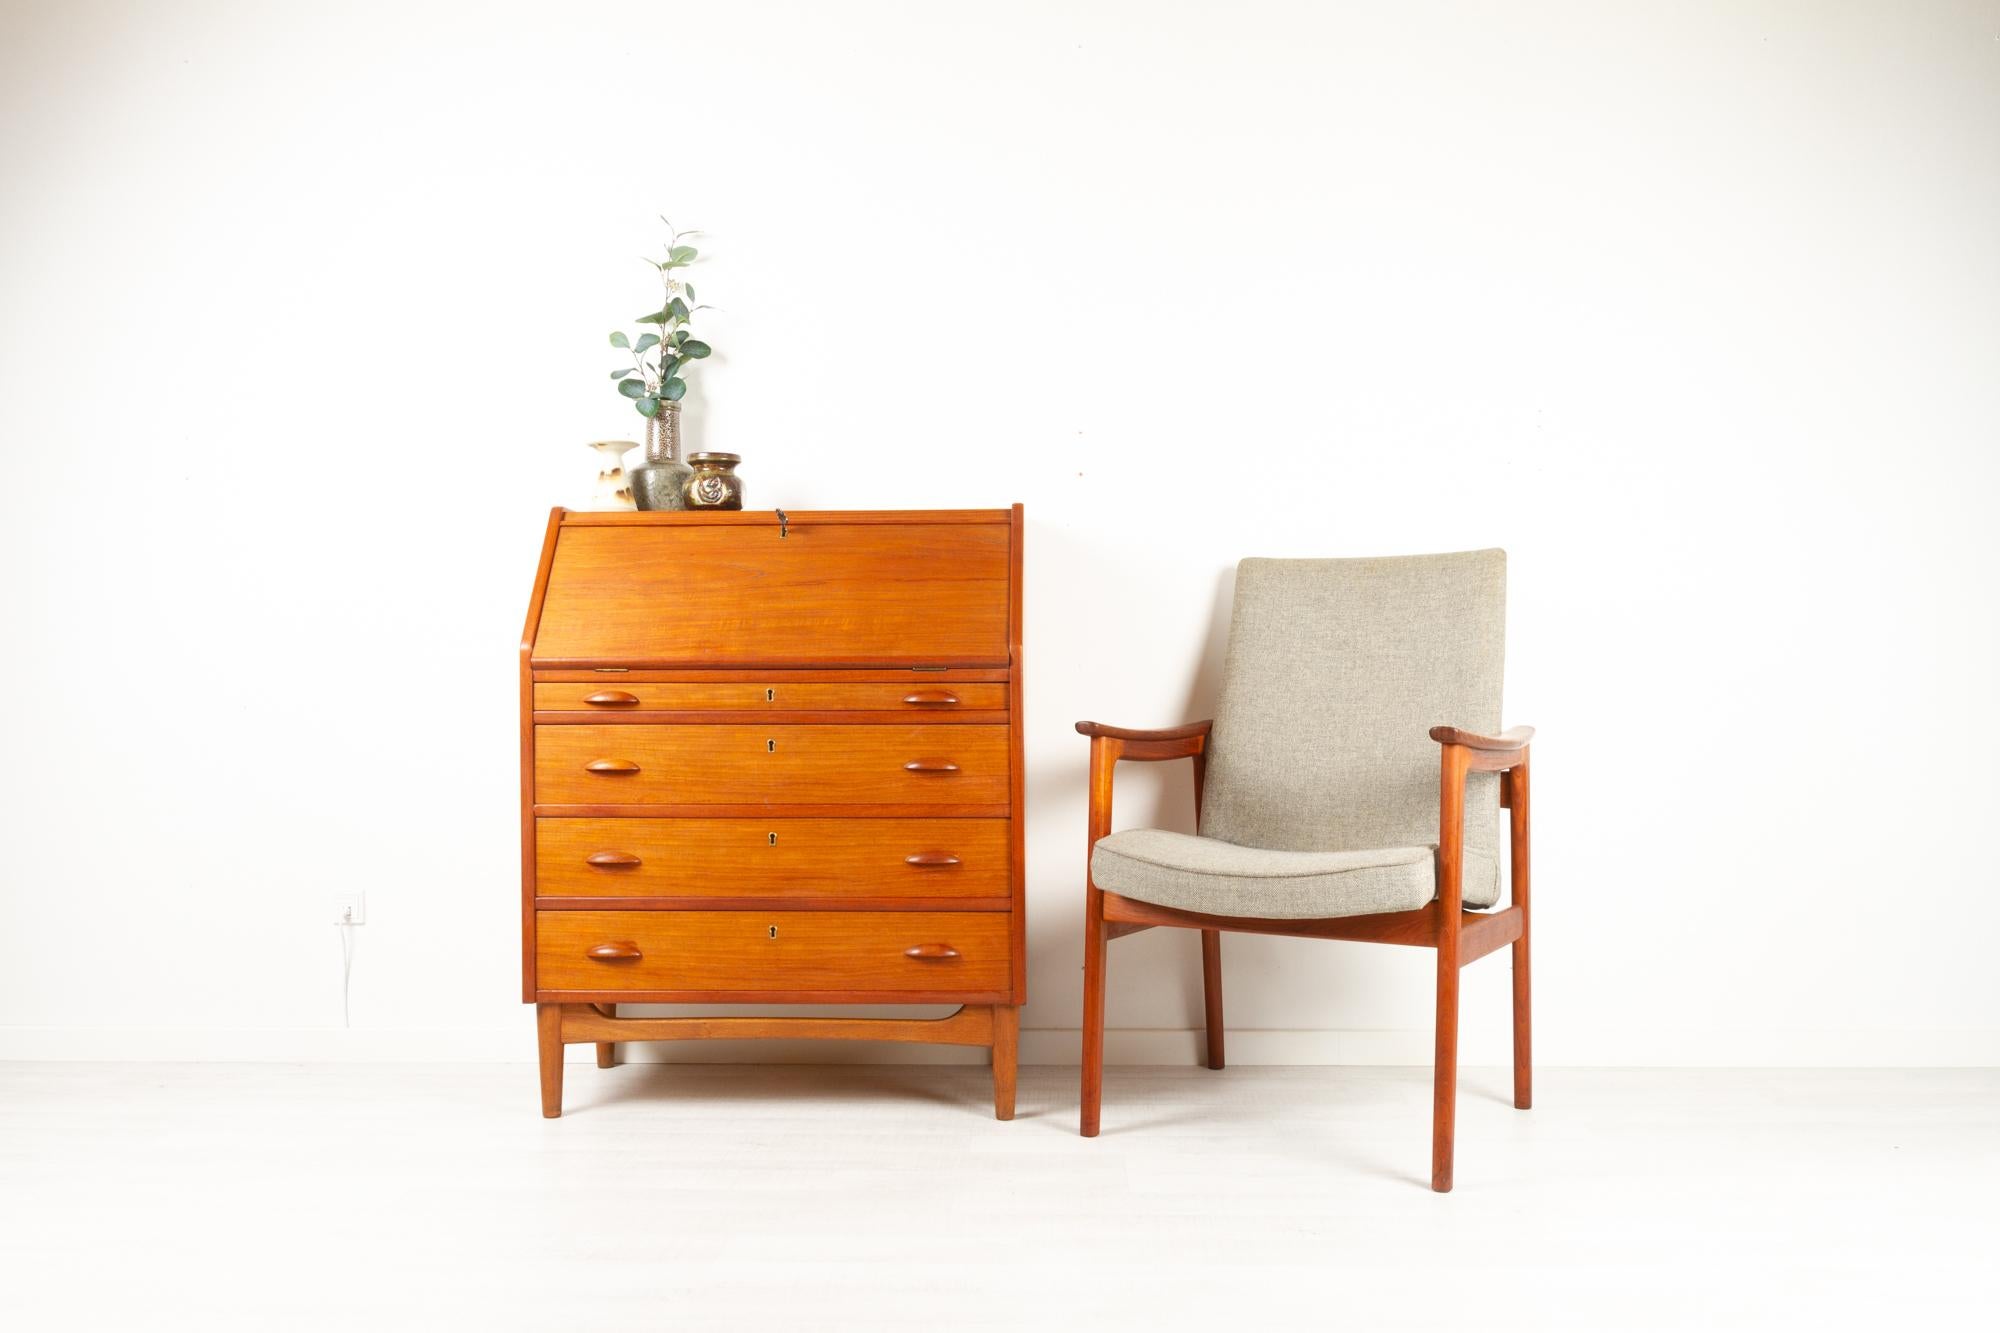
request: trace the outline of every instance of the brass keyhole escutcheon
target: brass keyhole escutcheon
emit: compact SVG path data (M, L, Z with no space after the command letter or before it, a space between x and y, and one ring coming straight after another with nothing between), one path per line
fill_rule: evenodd
M768 927L769 938L774 941L777 937L777 928L774 924Z
M767 753L771 753L775 752L775 739L767 739Z
M765 693L767 702L775 702L775 688L767 688Z
M775 831L767 833L768 845L773 846L777 845L777 836Z

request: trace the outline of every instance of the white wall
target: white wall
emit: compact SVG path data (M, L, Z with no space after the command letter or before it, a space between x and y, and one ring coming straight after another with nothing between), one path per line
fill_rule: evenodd
M1538 1051L1545 1063L1979 1063L2000 1060L2000 993L1984 923L1999 886L1989 833L2000 791L1981 731L1993 699L2000 327L2000 12L1993 3L1357 5L1196 4L551 6L468 3L329 6L17 4L0 13L0 520L5 738L0 774L0 1055L528 1056L530 1022L516 999L516 637L547 507L585 492L592 439L641 429L607 385L605 331L647 308L656 211L712 233L698 278L717 352L690 403L694 441L739 452L758 507L1027 506L1032 1060L1070 1057L1078 1011L1084 752L1074 718L1158 726L1208 712L1233 560L1506 546L1513 557L1508 720L1538 725ZM1228 1002L1238 1059L1426 1059L1430 959L1421 952L1232 937ZM1156 932L1113 947L1114 1056L1185 1059L1200 1009L1192 940ZM1466 1058L1504 1059L1506 961L1469 972ZM342 1033L333 890L366 886L350 1033ZM1183 818L1184 776L1128 775L1120 822Z

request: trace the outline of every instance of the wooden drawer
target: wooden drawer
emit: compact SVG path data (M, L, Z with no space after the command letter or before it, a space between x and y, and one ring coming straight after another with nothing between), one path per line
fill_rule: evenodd
M596 524L580 515L560 528L533 650L534 665L777 665L823 666L933 664L1004 667L1009 665L1011 527L1004 521L860 523L834 517L799 516L783 534L775 515L687 516L685 522Z
M1009 894L1009 821L1002 819L759 819L541 818L536 831L537 893L544 897L984 898L1005 899Z
M1005 710L1008 706L1006 683L958 683L947 685L921 682L798 683L762 682L629 682L603 678L593 682L537 682L533 687L534 709L539 712L555 711L614 716L621 713L655 710L688 711L894 711L916 716L941 715L970 710Z
M540 991L603 992L809 993L951 994L1000 992L1010 986L1008 913L946 912L557 911L537 914L537 978Z
M540 804L672 804L681 805L802 804L1005 805L1009 800L1007 727L990 725L644 725L545 724L535 727L535 799Z

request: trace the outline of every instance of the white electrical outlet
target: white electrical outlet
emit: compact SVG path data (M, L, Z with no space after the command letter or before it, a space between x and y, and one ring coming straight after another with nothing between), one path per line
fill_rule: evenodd
M365 893L357 891L336 896L334 907L334 923L344 925L360 925L365 923Z

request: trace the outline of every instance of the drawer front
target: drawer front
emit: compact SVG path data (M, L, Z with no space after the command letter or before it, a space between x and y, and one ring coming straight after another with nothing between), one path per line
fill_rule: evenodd
M538 682L533 686L534 710L612 716L625 712L656 710L693 711L894 711L916 716L943 715L966 710L1006 710L1008 703L1005 683L928 684L917 682L803 683L756 682L674 683L626 682L608 679L592 682Z
M1008 666L1011 529L1006 523L857 524L800 519L781 537L777 524L565 525L559 532L534 649L536 663L653 664L694 666L910 664Z
M1009 915L1001 912L709 912L540 912L537 922L537 985L541 991L611 991L964 993L1003 991L1009 984Z
M1004 804L1009 800L1007 727L988 725L623 725L547 724L535 728L536 800L542 804Z
M537 893L545 897L826 897L1003 898L1009 895L1009 821L1002 819L761 819L541 818L536 831Z

